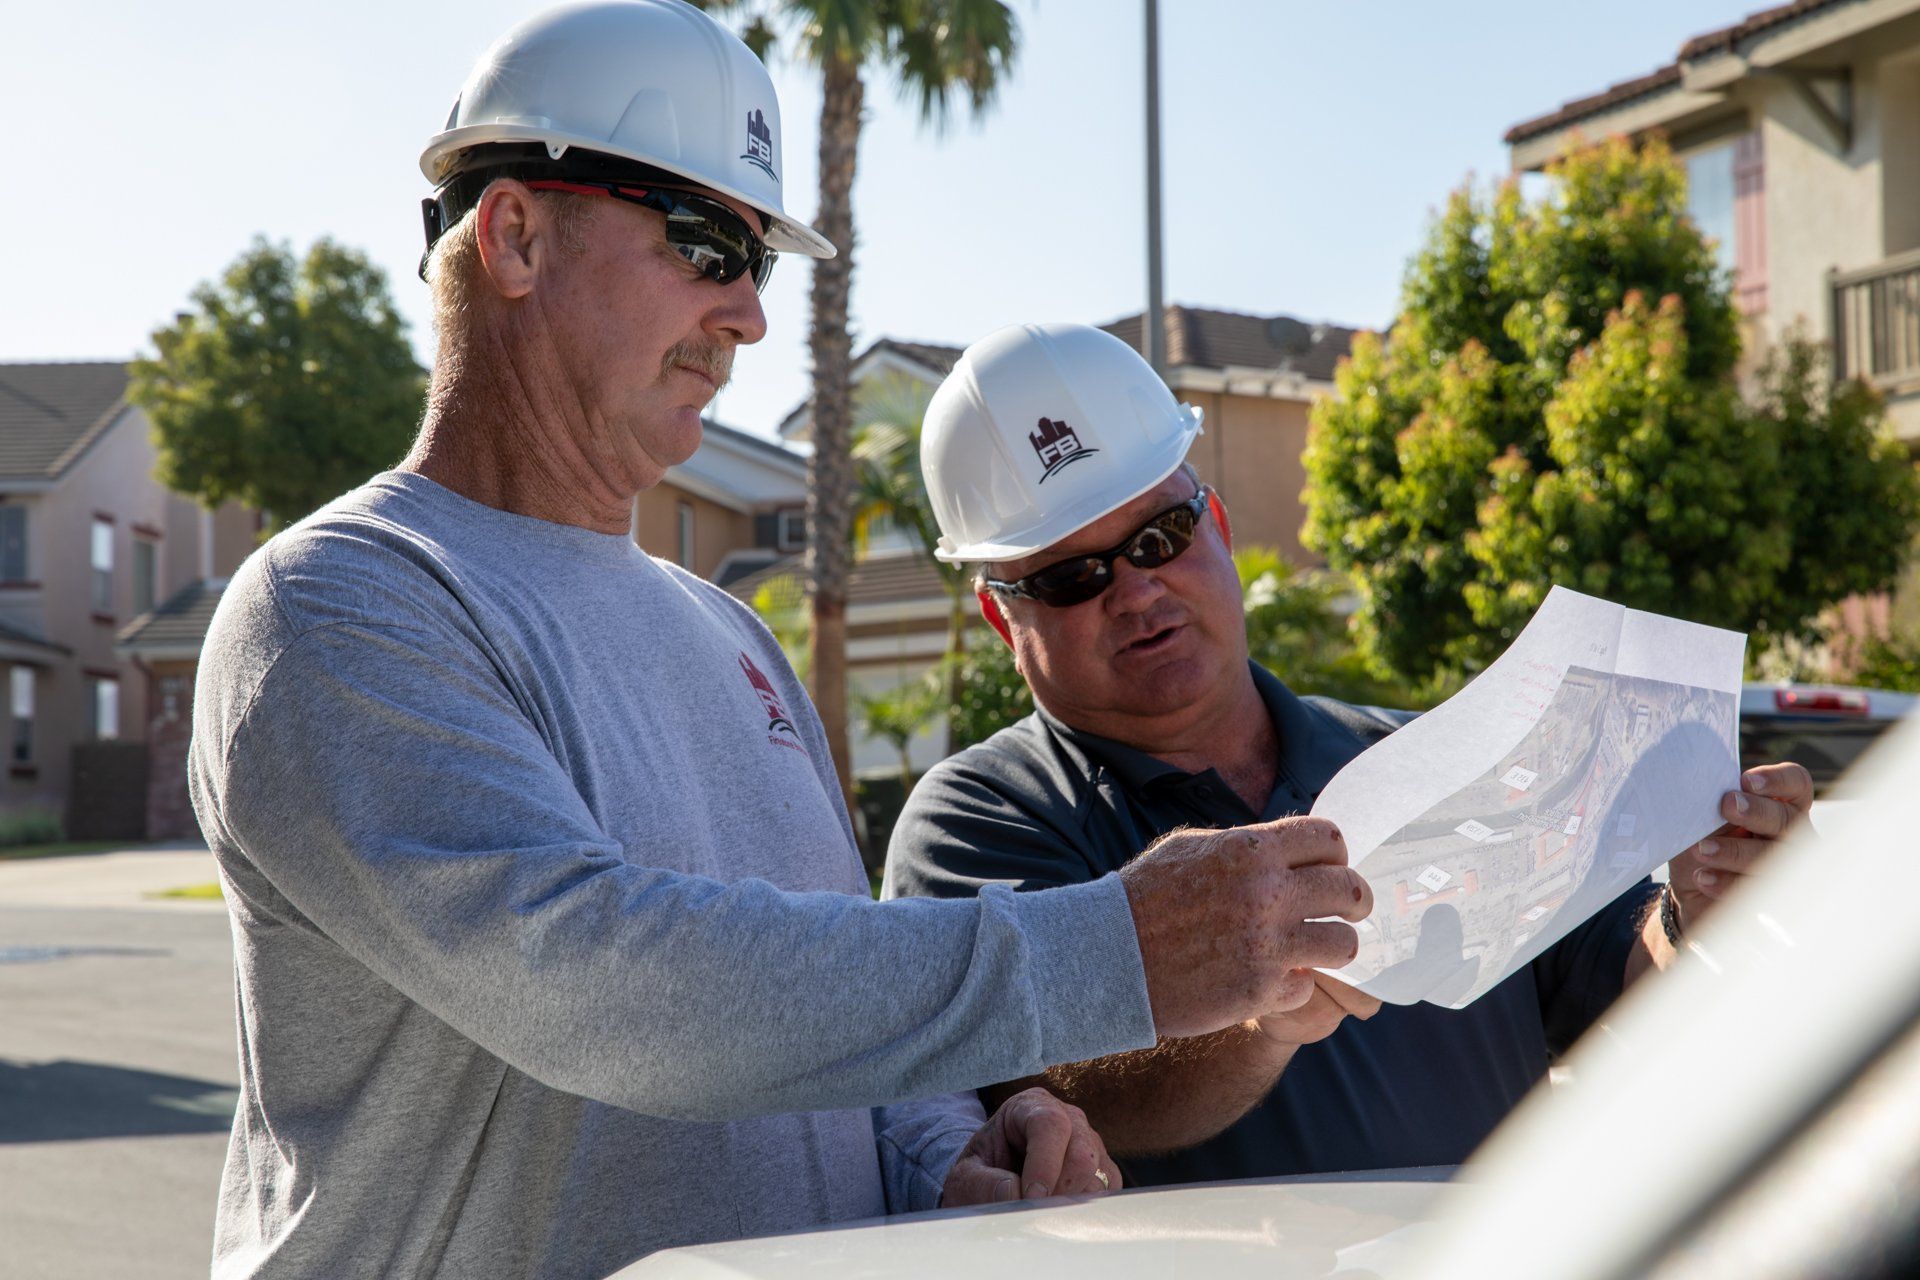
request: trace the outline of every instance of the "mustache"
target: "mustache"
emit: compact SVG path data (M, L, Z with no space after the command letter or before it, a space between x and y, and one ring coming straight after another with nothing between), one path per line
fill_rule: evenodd
M713 381L718 389L723 389L730 380L733 357L732 345L718 341L702 341L689 339L676 344L664 355L662 371L663 376L676 366L684 366L696 370Z

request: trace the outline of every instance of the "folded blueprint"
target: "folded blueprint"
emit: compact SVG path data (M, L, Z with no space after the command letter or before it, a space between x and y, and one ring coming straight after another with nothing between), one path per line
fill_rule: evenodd
M1720 826L1719 798L1738 786L1737 722L1746 638L1737 633L1642 612L1556 587L1509 649L1461 692L1355 758L1325 788L1311 811L1341 827L1352 865L1370 880L1375 899L1372 915L1359 926L1361 952L1334 975L1385 1001L1464 1007L1530 961L1654 869Z

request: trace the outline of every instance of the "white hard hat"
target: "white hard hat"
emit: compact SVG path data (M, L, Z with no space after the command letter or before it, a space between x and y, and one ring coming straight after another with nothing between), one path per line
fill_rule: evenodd
M432 138L421 158L422 172L436 188L508 147L555 161L582 151L663 171L738 200L770 219L765 241L772 248L818 258L834 257L835 247L815 230L786 216L782 202L779 105L767 69L735 35L682 0L597 0L548 9L506 32L480 59L461 90L443 130Z
M923 479L941 535L935 556L945 562L1015 560L1054 543L1152 489L1178 468L1201 429L1201 410L1176 402L1166 385L1129 345L1101 330L1074 323L1004 327L969 347L933 396L925 416L921 444Z

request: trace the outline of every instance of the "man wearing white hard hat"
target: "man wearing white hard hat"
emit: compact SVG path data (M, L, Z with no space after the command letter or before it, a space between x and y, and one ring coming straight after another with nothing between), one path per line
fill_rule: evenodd
M1201 425L1129 346L1101 331L1073 324L1002 329L967 350L929 404L920 448L943 561L978 563L982 612L1011 647L1038 705L1033 715L934 767L916 786L892 835L886 894L962 898L1007 887L1053 891L1114 873L1171 830L1298 822L1335 771L1406 717L1295 694L1249 659L1225 503L1183 461ZM1036 1078L1084 1108L1135 1185L1458 1163L1636 974L1670 959L1681 922L1704 911L1810 803L1811 781L1797 764L1751 770L1721 807L1737 830L1675 859L1670 893L1639 885L1468 1009L1384 1006L1332 978L1318 977L1313 998L1198 1038L1167 1038L1153 1049L1054 1068Z
M201 656L190 772L195 809L218 862L235 938L241 1086L214 1241L219 1276L600 1276L653 1249L913 1209L1119 1185L1108 1155L1079 1113L1034 1090L984 1116L972 1087L1229 1023L1308 990L1298 970L1350 952L1352 929L1302 918L1364 911L1362 883L1335 867L1285 903L1268 891L1303 854L1297 838L1256 829L1231 846L1195 836L1127 874L1059 893L902 904L870 900L819 719L765 627L725 592L644 554L627 535L633 498L698 447L702 409L765 324L757 293L780 250L821 257L832 247L782 209L779 107L766 71L736 38L678 0L614 0L553 9L509 31L481 60L425 154L427 259L440 338L425 421L408 458L268 543L232 580ZM1201 882L1219 886L1224 908L1207 911Z

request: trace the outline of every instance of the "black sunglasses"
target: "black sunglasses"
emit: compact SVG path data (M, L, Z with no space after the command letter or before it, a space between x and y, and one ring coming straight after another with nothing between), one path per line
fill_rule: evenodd
M744 274L751 274L757 292L762 291L778 256L737 212L717 200L689 192L627 186L612 182L533 180L525 183L532 190L551 190L590 195L604 195L660 212L665 216L667 241L679 255L716 283L728 285Z
M1123 556L1138 569L1154 569L1169 563L1191 546L1197 525L1210 506L1210 490L1203 486L1191 499L1153 516L1114 548L1059 560L1015 581L984 579L987 588L1011 596L1024 596L1051 607L1070 607L1098 597L1114 582L1114 562Z

